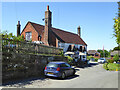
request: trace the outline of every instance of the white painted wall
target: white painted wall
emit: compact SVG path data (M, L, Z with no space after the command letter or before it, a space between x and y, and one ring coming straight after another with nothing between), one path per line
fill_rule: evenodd
M74 45L71 43L63 43L59 42L58 44L59 48L63 48L63 52L66 52L69 46L70 45ZM84 46L80 44L74 44L76 48L79 48L80 46ZM85 46L86 50L86 52L84 52L85 55L86 53L85 58L86 60L87 58L86 54L87 55L87 46L83 45ZM83 60L83 56L81 56L82 61Z

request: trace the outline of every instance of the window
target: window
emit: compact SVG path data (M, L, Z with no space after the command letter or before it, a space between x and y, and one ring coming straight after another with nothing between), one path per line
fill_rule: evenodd
M26 32L25 34L27 42L28 40L29 42L32 38L32 33L30 32Z
M80 46L79 49L80 52L82 52L82 46Z
M60 67L70 67L70 65L66 63L62 64L61 63Z
M58 64L50 63L46 66L49 67L58 67Z
M67 50L67 51L71 51L71 46L70 44Z
M64 43L61 43L59 40L58 42L58 46L62 48L64 48Z

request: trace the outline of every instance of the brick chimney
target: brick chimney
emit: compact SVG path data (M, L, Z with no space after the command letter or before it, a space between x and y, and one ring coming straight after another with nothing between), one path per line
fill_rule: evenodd
M49 39L50 35L50 30L52 26L51 22L52 20L52 13L49 9L49 6L47 6L47 11L45 11L45 25L44 38L44 43L45 45L49 45L50 41L50 37Z
M77 31L78 36L82 37L81 36L81 30L80 26L78 26Z
M20 36L20 30L21 24L20 26L20 21L18 21L17 28L17 37Z

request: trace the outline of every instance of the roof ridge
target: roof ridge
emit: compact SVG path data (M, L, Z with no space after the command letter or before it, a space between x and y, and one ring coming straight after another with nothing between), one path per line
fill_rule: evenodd
M56 29L64 32L73 34L77 35L77 34L64 30L54 27L51 28ZM28 22L39 25L46 27L44 25L38 24L34 22L28 21ZM80 36L80 38L81 38L81 37Z
M77 34L64 30L52 27L53 29L57 29L61 31L73 34L77 35ZM80 38L81 38L81 37L80 36Z
M43 26L45 25L38 24L34 22L28 21L29 23L34 24L41 25L39 26Z

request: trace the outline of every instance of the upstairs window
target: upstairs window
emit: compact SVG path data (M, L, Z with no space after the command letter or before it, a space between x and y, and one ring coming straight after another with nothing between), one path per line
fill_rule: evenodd
M28 41L32 40L32 33L31 32L27 32L25 33L26 39L26 41Z

